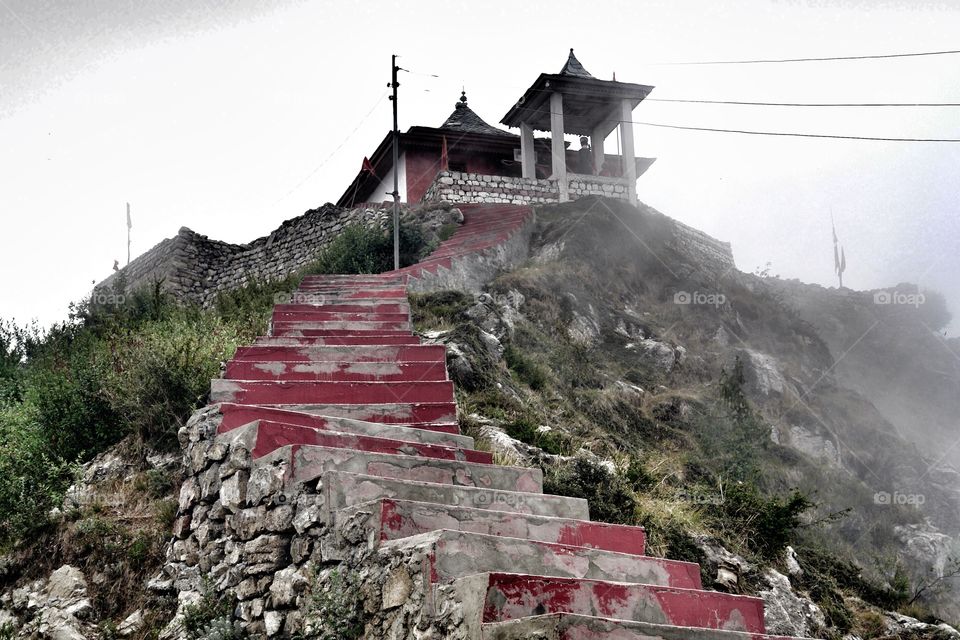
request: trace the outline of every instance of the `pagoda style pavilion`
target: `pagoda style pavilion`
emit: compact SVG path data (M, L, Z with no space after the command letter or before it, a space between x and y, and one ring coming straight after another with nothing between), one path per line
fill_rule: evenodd
M490 125L470 108L464 91L450 116L438 127L415 126L398 135L399 162L394 168L392 154L393 132L388 133L337 202L342 207L364 202L377 203L390 199L394 172L398 172L400 200L411 203L429 200L460 202L493 202L518 204L564 202L588 195L598 195L637 202L636 181L653 163L653 158L635 158L632 111L654 87L597 79L585 70L571 49L567 61L558 74L541 74L500 121L505 126L519 128L520 136ZM622 155L604 153L604 140L619 127ZM588 139L590 146L569 151L565 133ZM534 131L550 132L550 138L534 137Z
M576 58L571 47L567 62L558 74L541 74L502 119L501 124L520 129L522 174L524 178L534 178L536 160L533 131L549 131L551 135L552 178L558 182L559 200L563 202L569 200L569 173L563 135L568 134L588 137L594 158L594 173L601 173L605 165L604 142L611 132L619 126L624 159L621 177L626 182L630 203L637 204L636 181L639 174L635 161L634 138L632 116L633 110L654 88L644 85L600 80L592 76Z

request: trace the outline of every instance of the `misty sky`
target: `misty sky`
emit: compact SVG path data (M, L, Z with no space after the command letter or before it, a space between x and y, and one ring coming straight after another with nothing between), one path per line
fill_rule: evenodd
M92 1L0 0L0 317L49 323L65 317L68 302L82 297L126 255L125 201L132 203L134 257L184 226L219 239L246 243L324 201L335 201L390 126L390 103L385 99L391 52L402 55L401 126L441 124L466 86L471 107L494 125L540 72L558 72L571 46L593 75L656 86L650 97L789 102L960 102L960 55L860 61L756 65L676 66L663 62L859 55L960 49L960 2L808 0L561 2L279 2L178 0ZM738 267L749 272L769 261L775 274L834 286L830 217L833 212L849 263L844 284L863 290L911 280L946 293L954 315L960 315L960 208L957 197L960 144L814 140L681 131L640 126L636 129L638 155L659 158L637 185L641 201L733 244ZM636 121L722 128L891 137L960 138L960 108L788 108L678 104L648 101L634 111Z

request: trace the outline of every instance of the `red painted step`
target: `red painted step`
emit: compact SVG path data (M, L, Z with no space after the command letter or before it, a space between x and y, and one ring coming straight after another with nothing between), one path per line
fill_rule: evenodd
M274 315L290 313L307 313L319 311L342 313L409 313L410 308L408 303L399 301L392 303L382 303L375 300L370 301L353 301L346 303L332 302L319 302L315 304L280 304L274 306Z
M417 335L402 334L385 336L380 334L374 335L320 336L263 336L255 339L255 345L262 346L358 346L372 345L376 346L399 345L421 345L421 340Z
M347 361L335 362L328 361L310 362L285 362L275 361L229 361L224 378L236 380L316 381L347 382L399 382L444 381L448 379L445 362L417 362L409 363L387 362L351 362Z
M296 382L250 381L215 379L212 384L211 402L230 402L244 404L363 404L453 402L454 395L452 381L409 382Z
M456 433L457 413L456 403L452 400L448 402L421 403L399 402L389 403L343 404L309 402L301 403L254 403L277 408L320 416L349 418L356 420L406 426L411 424L434 425L434 429L449 428L451 433ZM213 402L232 402L216 400Z
M521 513L497 511L461 506L437 504L385 498L374 504L367 503L361 508L376 515L371 525L381 541L400 539L443 528L504 537L527 539L563 545L593 548L634 555L644 555L645 535L643 528L563 518L536 516ZM527 496L528 500L542 499L542 496Z
M234 356L233 361L328 362L372 362L393 363L428 362L441 363L446 361L445 347L441 345L371 345L349 346L277 345L275 346L259 346L239 347Z
M654 585L501 573L490 573L488 579L482 622L487 623L557 612L585 614L617 619L664 623L677 626L719 629L765 634L763 599L695 589L686 589Z
M324 430L343 430L338 417L330 417L275 407L226 403L220 403L222 418L218 431L222 433L245 425L257 420L262 419ZM460 433L457 422L400 422L384 423L393 426L455 435Z
M351 337L371 339L385 338L387 340L367 342L364 344L409 344L413 342L391 342L389 338L403 338L408 339L416 337L411 335L409 330L371 330L341 329L325 329L311 328L301 329L294 326L285 327L273 327L273 335L284 337L295 337L344 338Z
M492 454L476 450L425 443L395 440L386 438L329 431L323 431L300 426L264 420L257 420L244 428L257 430L255 445L251 451L254 458L259 458L287 445L308 445L359 452L379 453L397 455L411 455L440 460L462 461L481 464L493 464Z

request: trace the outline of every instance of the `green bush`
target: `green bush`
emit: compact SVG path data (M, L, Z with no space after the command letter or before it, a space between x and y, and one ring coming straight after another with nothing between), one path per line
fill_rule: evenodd
M0 321L0 402L9 401L18 401L21 397L21 363L25 356L21 334L22 330L12 323L5 321Z
M802 527L801 515L815 506L803 493L795 491L784 497L765 497L754 484L744 482L732 485L725 490L722 500L705 506L705 513L712 517L715 525L729 541L735 542L737 548L746 548L764 558L771 559L778 556L788 544L796 542L798 530Z
M463 319L465 312L473 302L473 296L460 291L450 290L445 290L424 294L412 294L408 296L411 308L411 317L418 330L431 329L436 327L455 323Z
M569 439L553 430L545 431L540 431L537 423L529 414L523 414L504 425L507 434L519 441L538 447L548 453L555 455L563 455L571 449Z
M366 274L381 273L393 269L394 248L392 230L388 231L358 223L348 226L322 250L315 261L304 270L305 274ZM421 254L426 248L426 240L419 226L401 225L399 235L400 267L408 266L419 261Z
M36 421L43 426L52 454L65 460L88 459L123 436L123 426L119 416L104 393L103 382L110 374L110 345L88 331L83 331L81 325L71 322L55 326L42 338L27 346L28 361L24 377L24 398L37 410Z
M225 593L217 593L213 584L208 581L203 584L200 600L184 607L183 626L186 636L190 640L238 639L245 637L239 622L234 619L235 599Z
M238 331L250 340L266 333L274 305L285 300L298 287L301 276L295 275L283 279L266 281L254 281L239 289L223 292L217 296L214 306L223 322L238 325Z
M507 345L504 351L504 358L509 368L516 374L518 378L532 389L537 390L543 389L546 385L547 381L547 374L539 365L511 345Z
M46 523L48 511L61 503L64 491L73 477L74 468L51 451L49 441L44 430L37 421L36 413L30 405L22 404L13 406L0 404L0 512L3 516L0 520L0 546L5 547Z
M635 511L635 498L626 479L615 473L611 473L603 466L586 458L578 457L571 463L554 468L544 477L544 493L584 498L589 501L591 519L603 522L629 524L634 521Z
M163 320L145 325L139 331L126 334L115 347L113 367L106 379L106 393L114 410L120 414L130 430L145 441L162 448L173 448L177 445L176 432L195 408L202 405L208 395L211 379L219 375L220 363L230 358L242 339L234 326L226 324L213 314L181 311Z
M316 581L307 617L313 632L309 637L319 640L358 640L364 636L366 617L358 580L354 574L348 574L345 578L340 570L334 570L328 576L326 583Z

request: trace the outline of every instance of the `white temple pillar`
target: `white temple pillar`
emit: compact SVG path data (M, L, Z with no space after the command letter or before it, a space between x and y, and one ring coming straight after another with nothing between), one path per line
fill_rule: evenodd
M525 122L521 122L520 126L521 148L521 166L523 178L532 179L536 179L536 158L534 148L534 139L532 126Z
M623 177L627 184L629 200L631 204L637 205L636 182L637 178L632 116L633 107L630 99L623 99L621 103L620 124L624 170Z
M593 156L594 171L595 175L600 175L605 161L604 142L609 130L605 125L601 124L594 129L591 136L591 145Z
M569 201L566 161L566 148L564 142L563 101L562 94L555 92L550 96L551 124L552 177L557 180L560 203Z

